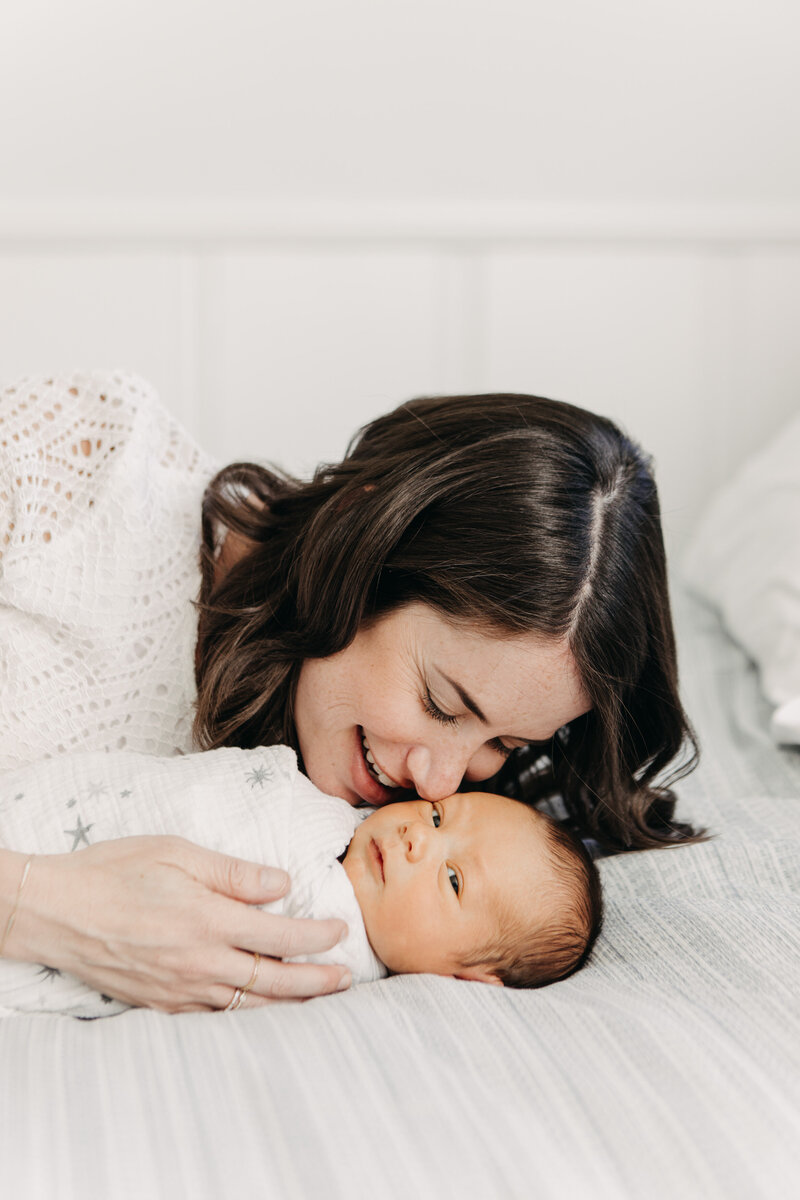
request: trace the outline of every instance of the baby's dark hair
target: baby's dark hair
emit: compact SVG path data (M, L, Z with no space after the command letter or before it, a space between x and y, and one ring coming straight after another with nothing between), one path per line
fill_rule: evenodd
M527 808L532 820L545 823L551 866L555 876L554 915L543 923L531 924L527 913L507 912L501 922L502 934L464 962L463 967L482 965L492 972L505 986L519 988L537 988L566 978L585 964L602 927L603 913L602 891L599 872L582 841L571 831L536 809Z

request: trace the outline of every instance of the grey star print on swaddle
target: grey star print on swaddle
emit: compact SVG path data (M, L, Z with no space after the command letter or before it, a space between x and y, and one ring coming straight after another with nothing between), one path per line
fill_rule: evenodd
M298 770L295 755L288 747L278 746L252 750L224 749L181 757L163 758L121 752L66 755L0 774L0 845L34 854L74 853L94 843L120 837L145 834L176 834L211 849L288 870L293 884L288 895L264 908L291 916L339 916L347 922L350 935L333 950L314 957L318 961L341 961L350 967L355 982L379 978L386 972L370 948L354 893L339 859L365 812L318 791ZM47 967L0 960L0 1011L59 1011L86 1018L122 1012L127 1006L102 996L73 977Z

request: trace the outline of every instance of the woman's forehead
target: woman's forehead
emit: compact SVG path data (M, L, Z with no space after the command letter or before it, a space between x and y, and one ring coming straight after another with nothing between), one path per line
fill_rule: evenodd
M507 650L516 655L520 653L539 653L548 656L571 657L567 637L560 638L534 632L510 632L484 622L451 616L423 602L413 602L393 611L378 619L377 624L393 626L416 638L439 645L443 648L451 648L474 655L487 654L495 655Z
M502 734L529 741L549 738L558 728L588 710L590 704L585 694L576 663L566 640L534 634L505 634L478 624L454 620L423 604L413 604L390 616L396 619L400 642L410 644L422 658L424 669L432 674L431 681L453 689L463 698L465 693L492 727L503 726ZM511 716L521 729L504 727Z

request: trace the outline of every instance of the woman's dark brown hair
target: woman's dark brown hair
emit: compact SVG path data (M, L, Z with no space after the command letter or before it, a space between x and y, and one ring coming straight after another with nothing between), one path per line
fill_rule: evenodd
M573 823L609 849L658 846L698 836L674 820L671 784L695 765L697 749L678 696L676 663L658 499L650 464L639 448L609 420L567 404L525 395L493 394L415 399L365 426L341 463L322 466L307 484L247 462L226 467L209 483L204 499L195 737L203 748L285 742L297 748L291 705L303 660L328 656L346 648L363 624L412 601L429 604L447 616L504 633L567 637L593 709L558 733L544 748L553 766L541 786L560 791ZM246 539L253 547L214 587L215 548L224 529Z

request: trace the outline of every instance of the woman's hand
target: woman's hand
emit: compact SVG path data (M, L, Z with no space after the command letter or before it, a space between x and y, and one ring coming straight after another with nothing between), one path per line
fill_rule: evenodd
M99 991L130 1004L177 1012L226 1008L236 991L252 978L255 951L262 955L256 981L244 997L243 1007L254 1007L273 1000L311 997L349 987L350 973L340 966L284 963L279 959L328 950L347 932L342 920L297 920L266 913L249 906L276 900L289 889L287 873L206 850L178 837L129 837L97 844L73 854L34 857L5 951L7 957L49 965L70 972ZM14 855L19 872L26 856Z

